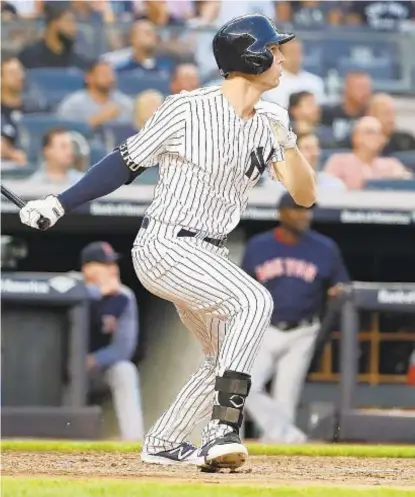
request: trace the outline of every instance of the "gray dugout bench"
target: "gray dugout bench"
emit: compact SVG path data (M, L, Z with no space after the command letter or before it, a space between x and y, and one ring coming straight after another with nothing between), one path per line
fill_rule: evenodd
M66 274L18 272L2 272L1 283L2 325L1 410L2 437L33 437L56 438L97 439L102 435L101 407L87 405L87 373L85 367L85 357L87 352L89 319L88 310L88 294L83 282Z

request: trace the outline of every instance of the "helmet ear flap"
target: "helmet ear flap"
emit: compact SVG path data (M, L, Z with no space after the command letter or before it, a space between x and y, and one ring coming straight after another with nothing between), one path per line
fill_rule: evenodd
M261 74L270 68L272 64L273 60L273 55L269 49L265 48L262 52L249 53L249 52L243 55L242 58L246 63L246 64L252 68L252 73L257 75Z

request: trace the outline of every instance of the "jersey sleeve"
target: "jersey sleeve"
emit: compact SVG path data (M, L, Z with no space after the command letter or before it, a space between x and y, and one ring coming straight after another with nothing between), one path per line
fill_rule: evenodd
M332 266L330 276L330 284L333 286L340 283L348 283L350 280L350 278L342 257L341 253L337 245L334 243L332 253Z
M140 132L130 137L118 147L125 163L133 175L136 176L144 169L152 166L157 163L157 157L166 150L169 140L176 135L181 133L184 129L185 122L189 103L188 98L184 95L180 94L168 97L148 121Z

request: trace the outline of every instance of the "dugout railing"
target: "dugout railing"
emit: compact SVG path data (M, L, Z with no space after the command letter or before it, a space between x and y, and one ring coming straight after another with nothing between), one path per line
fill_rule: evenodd
M415 313L415 283L372 283L354 282L350 288L341 309L340 377L338 399L333 409L325 415L321 415L309 434L311 438L316 438L337 441L359 441L379 443L415 443L415 387L408 385L400 385L402 405L395 405L388 409L375 407L368 396L366 407L362 406L362 398L357 402L358 378L359 331L359 311ZM383 387L379 384L377 388Z

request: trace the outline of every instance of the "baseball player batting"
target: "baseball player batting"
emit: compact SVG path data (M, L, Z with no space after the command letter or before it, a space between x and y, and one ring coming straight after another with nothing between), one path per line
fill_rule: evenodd
M146 213L132 249L132 259L139 280L150 292L174 304L185 326L200 341L205 357L204 362L183 387L174 401L147 434L142 451L143 462L163 464L195 464L208 469L237 468L245 462L248 453L239 436L245 401L251 386L250 371L272 313L273 301L267 289L228 259L226 236L236 227L247 204L249 192L267 168L275 178L282 182L300 205L311 206L315 201L314 171L296 147L296 137L290 127L287 111L276 105L261 100L262 93L278 85L283 59L279 46L293 39L296 35L279 33L272 21L261 15L247 15L231 20L216 33L213 40L213 52L224 80L223 85L186 92L168 97L141 131L133 136L89 170L79 182L57 196L29 202L20 211L21 222L36 229L39 216L44 216L52 226L63 216L84 203L103 196L132 181L147 168L158 163L160 173L153 200ZM196 423L211 415L203 430L200 449L185 440Z

